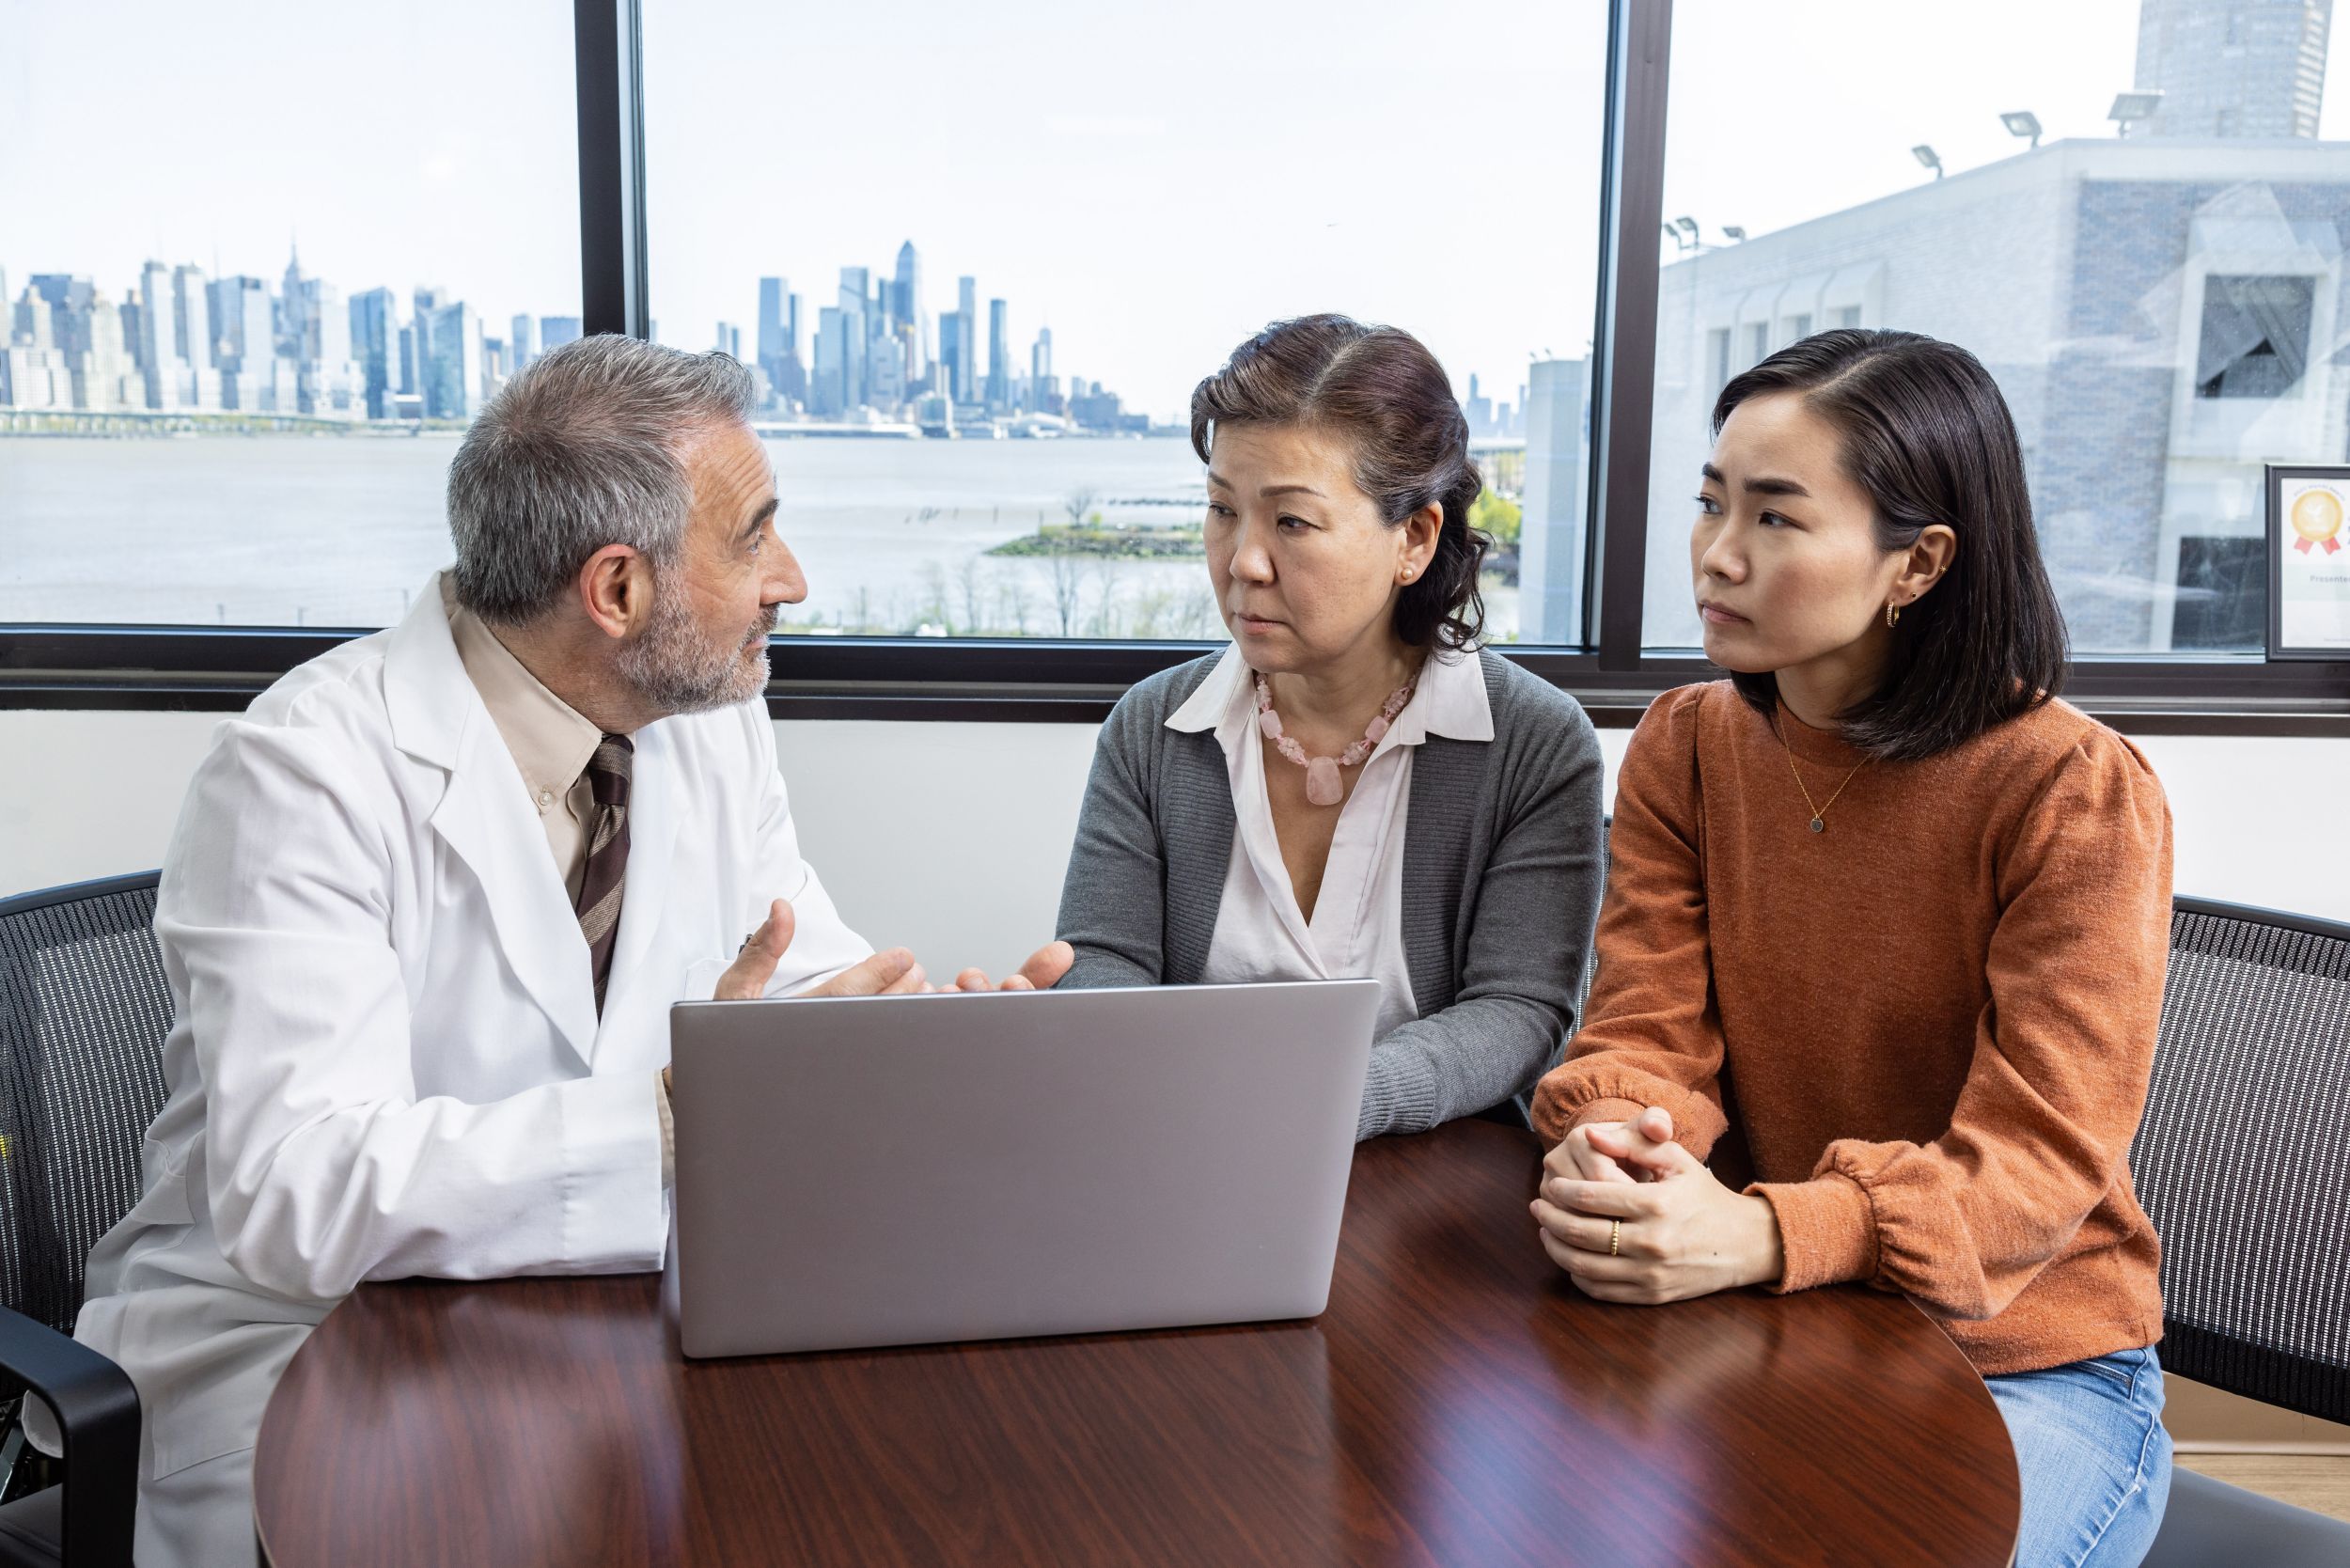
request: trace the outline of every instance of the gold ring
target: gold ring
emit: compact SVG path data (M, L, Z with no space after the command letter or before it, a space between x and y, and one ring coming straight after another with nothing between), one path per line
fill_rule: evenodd
M1618 1257L1620 1250L1621 1219L1611 1220L1609 1257Z

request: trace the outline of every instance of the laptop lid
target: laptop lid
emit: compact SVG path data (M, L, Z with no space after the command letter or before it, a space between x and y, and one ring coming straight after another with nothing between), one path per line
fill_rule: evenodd
M1358 980L1136 989L679 1003L672 1011L677 1238L671 1256L684 1353L707 1356L1312 1317L1326 1302L1378 997L1376 982Z

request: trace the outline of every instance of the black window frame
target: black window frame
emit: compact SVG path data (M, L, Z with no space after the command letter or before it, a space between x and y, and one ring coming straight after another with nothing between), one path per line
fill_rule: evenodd
M1599 284L1592 356L1593 412L1583 646L1496 650L1579 698L1601 725L1630 725L1660 691L1719 674L1700 655L1642 649L1650 447L1672 0L1610 0L1602 152ZM775 639L767 703L775 717L1096 723L1131 683L1219 645L1201 642L837 637ZM39 624L0 626L0 708L237 711L289 669L367 630ZM649 335L640 0L574 0L584 331ZM2256 654L2076 657L2064 695L2100 718L2130 733L2350 735L2350 660L2270 662Z

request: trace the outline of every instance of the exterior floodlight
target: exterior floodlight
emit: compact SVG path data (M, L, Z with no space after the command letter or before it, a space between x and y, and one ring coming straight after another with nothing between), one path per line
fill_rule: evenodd
M1913 155L1920 165L1934 171L1936 180L1943 177L1943 166L1934 149L1929 144L1919 144L1911 149Z
M2019 137L2029 137L2032 148L2036 148L2043 133L2043 127L2033 113L2027 111L2001 114L2002 123L2011 134Z
M1742 226L1724 225L1721 231L1725 237L1733 242L1743 242L1747 237L1747 232Z
M2118 94L2108 114L2108 118L2117 122L2119 135L2126 135L2131 123L2152 118L2160 110L2164 94L2158 90L2130 90Z
M1693 218L1685 215L1673 220L1673 226L1690 238L1693 242L1698 239L1700 231L1699 226Z

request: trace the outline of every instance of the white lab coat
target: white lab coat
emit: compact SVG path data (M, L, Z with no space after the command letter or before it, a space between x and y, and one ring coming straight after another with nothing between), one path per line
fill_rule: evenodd
M361 1280L645 1271L662 1265L667 1221L656 1095L673 1001L706 996L773 897L793 902L797 932L770 992L794 991L867 955L800 855L762 704L659 721L635 734L626 887L605 1008L598 1020L586 946L519 770L460 663L435 582L400 626L346 644L292 672L219 730L189 790L164 870L155 925L177 1011L163 1059L169 1098L145 1140L143 1198L93 1251L77 1338L126 1367L145 1408L146 1481L254 1445L268 1393L309 1328Z

